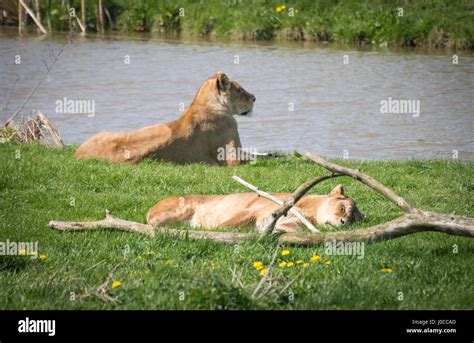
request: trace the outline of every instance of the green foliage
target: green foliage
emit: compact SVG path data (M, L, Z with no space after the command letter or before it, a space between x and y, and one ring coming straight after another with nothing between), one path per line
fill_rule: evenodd
M154 24L155 20L155 14L158 10L158 5L156 1L150 0L137 1L129 0L124 0L120 2L121 9L123 7L123 11L118 18L117 24L119 29L125 31L138 31L136 32L150 31Z
M283 40L338 42L348 44L403 47L407 46L458 49L474 49L474 2L469 0L452 1L432 0L405 1L401 0L301 0L297 1L285 0L208 0L204 1L190 0L178 0L174 1L162 0L103 0L104 5L109 11L113 25L106 19L106 27L124 31L151 32L164 35L227 39L266 40L278 39ZM69 30L69 22L67 12L63 2L51 0L42 2L42 18L55 30ZM86 26L92 31L96 29L97 0L86 0ZM71 6L80 14L80 0L70 0ZM11 8L15 8L15 1L8 0ZM403 9L403 16L399 16L399 9Z
M291 261L303 260L308 266L296 265L291 268L277 268L274 273L281 280L267 296L257 300L250 296L261 277L252 262L259 261L268 267L275 245L274 239L247 242L239 246L224 245L206 241L185 240L160 234L154 238L113 230L99 230L87 232L60 232L49 229L46 224L51 220L84 221L102 219L106 208L119 217L144 223L149 208L164 197L180 194L211 194L247 191L231 179L232 174L238 175L265 190L277 192L291 192L308 179L327 172L308 161L292 156L232 168L214 167L196 164L180 166L162 162L146 161L137 165L111 165L101 160L74 160L75 147L55 149L35 144L8 143L0 145L0 241L39 241L39 254L47 255L47 259L42 261L25 256L0 256L0 309L471 309L474 305L472 277L474 251L471 239L435 233L421 233L385 242L366 244L364 258L349 256L329 256L323 247L308 248L288 247L290 254L278 260ZM473 196L474 164L439 160L414 160L410 161L336 161L353 168L358 168L382 182L421 209L474 216ZM365 216L364 221L350 228L366 227L399 217L400 211L381 196L355 180L346 178L326 181L311 191L318 194L328 193L337 183L344 182L347 193L355 199ZM113 290L110 282L106 292L118 302L108 302L95 295L85 296L89 291L98 288L112 272L113 279L123 283ZM311 263L312 255L321 255L321 262ZM394 269L392 273L380 272L385 266ZM292 281L292 286L279 295L285 285ZM331 260L331 266L324 265L325 260ZM403 292L403 300L399 300L399 292ZM180 228L190 228L185 225L174 225Z

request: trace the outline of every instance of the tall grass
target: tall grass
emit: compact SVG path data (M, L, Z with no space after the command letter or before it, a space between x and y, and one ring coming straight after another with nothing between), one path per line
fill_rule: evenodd
M283 40L329 42L350 44L400 47L419 47L461 49L474 49L474 2L469 0L450 1L438 0L419 0L415 1L395 0L246 0L208 0L204 1L190 0L103 0L112 20L106 22L107 28L123 31L152 32L156 34L214 39L249 40ZM42 2L42 18L56 30L67 30L69 23L66 10L61 1L47 0ZM96 0L86 0L86 23L89 30L96 30ZM70 4L80 12L80 0L70 0ZM12 12L16 8L14 0L7 0L7 6Z

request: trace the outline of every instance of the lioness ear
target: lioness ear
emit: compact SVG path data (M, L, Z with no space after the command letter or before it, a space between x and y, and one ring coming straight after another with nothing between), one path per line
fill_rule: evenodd
M221 72L218 72L217 75L217 87L219 91L228 91L230 88L230 80L226 74Z
M344 195L344 191L343 184L339 184L331 191L329 195L332 196L337 196Z

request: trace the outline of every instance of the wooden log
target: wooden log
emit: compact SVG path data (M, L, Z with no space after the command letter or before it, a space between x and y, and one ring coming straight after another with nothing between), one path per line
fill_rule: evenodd
M394 220L367 228L350 231L342 231L326 233L313 233L309 234L295 233L284 233L279 238L279 242L296 245L309 246L319 245L330 242L379 242L404 236L415 233L429 231L440 232L452 235L468 237L474 237L474 218L456 216L431 212L421 212L413 214L407 214Z
M84 231L102 229L116 229L124 231L138 233L153 237L157 233L166 234L182 238L201 239L206 239L220 243L235 244L257 237L256 235L240 233L208 231L186 230L180 230L161 227L156 227L149 225L117 218L108 211L106 211L106 218L98 221L80 222L54 221L50 221L48 225L51 228L63 231Z

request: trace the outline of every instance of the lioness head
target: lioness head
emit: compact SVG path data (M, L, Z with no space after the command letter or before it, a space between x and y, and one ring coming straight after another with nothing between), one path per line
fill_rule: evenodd
M227 75L222 72L218 72L217 74L210 78L202 85L197 94L195 100L197 102L205 101L209 105L217 111L232 115L248 115L252 110L256 97L252 94L246 91L240 84L235 81L231 81Z
M327 224L335 226L341 226L350 224L363 219L363 215L358 209L353 199L344 195L343 185L341 184L334 188L326 198L318 209L316 218L318 223L323 224Z

